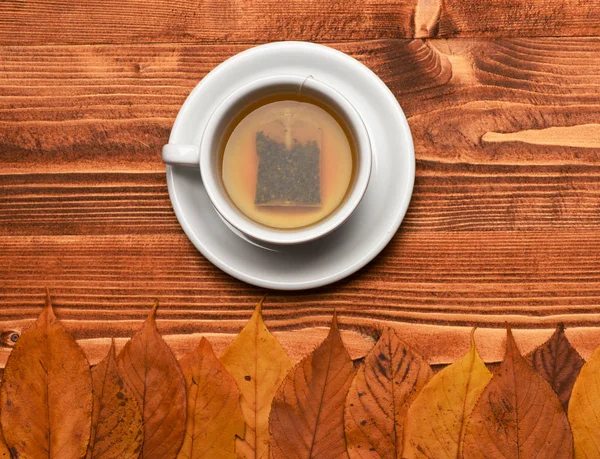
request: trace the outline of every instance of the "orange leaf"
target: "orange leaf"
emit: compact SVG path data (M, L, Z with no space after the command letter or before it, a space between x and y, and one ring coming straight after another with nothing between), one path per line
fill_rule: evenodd
M141 412L134 395L119 375L116 362L114 340L107 355L97 366L92 369L92 390L94 399L92 417L92 428L87 455L87 459L107 459L136 458L140 455L143 439L143 428Z
M558 398L546 380L538 373L531 368L519 352L513 337L510 327L507 327L506 353L503 361L482 393L467 425L463 448L464 458L525 458L534 457L548 459L557 458L566 459L573 457L573 439L566 415Z
M239 403L240 393L233 378L225 369L214 353L210 343L203 337L197 348L182 358L180 363L187 387L187 410L186 433L183 445L178 455L178 459L211 459L215 458L224 459L235 459L235 442L236 436L243 437L244 431L244 422Z
M11 458L10 452L7 445L6 444L3 433L2 432L0 428L0 459L4 458L9 459Z
M1 431L0 432L0 459L10 459L11 457L10 452L7 445L6 444L4 437Z
M157 331L155 320L157 305L155 305L141 328L126 344L117 358L119 372L132 390L141 409L144 428L144 438L141 459L160 459L175 458L181 446L185 429L186 409L185 381L177 362L170 349Z
M578 353L571 345L564 333L564 324L559 324L553 335L543 344L527 356L529 363L548 381L555 392L558 396L565 410L567 410L569 400L575 381L585 362Z
M345 415L345 429L348 446L348 453L351 458L402 458L403 434L406 413L411 402L431 377L433 373L429 365L419 353L409 348L398 336L395 330L387 328L373 348L366 357L365 364L359 371L350 388L346 402Z
M356 372L353 363L342 342L338 329L335 313L328 336L314 351L295 366L288 374L274 397L270 417L270 430L272 437L272 458L324 458L331 459L347 457L344 436L343 415L345 396Z
M2 429L7 443L15 457L36 459L43 458L70 459L84 457L89 440L92 406L91 376L88 362L72 336L60 323L55 316L47 293L46 304L36 323L22 334L8 358L0 396Z
M269 447L269 413L275 392L292 366L292 362L278 341L268 330L262 318L262 299L257 305L252 317L242 330L224 352L220 360L224 366L234 379L241 393L240 403L246 426L243 439L237 438L235 452L240 457L246 459L266 459L270 458Z

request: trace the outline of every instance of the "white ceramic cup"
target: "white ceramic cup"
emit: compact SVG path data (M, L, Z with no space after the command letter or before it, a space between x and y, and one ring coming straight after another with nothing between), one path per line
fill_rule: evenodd
M215 209L226 222L245 236L260 242L278 245L300 244L319 238L333 231L346 221L359 204L367 188L371 173L372 153L368 132L363 121L354 106L338 91L315 78L295 75L286 75L261 78L245 85L233 92L223 100L210 117L200 141L199 145L166 144L162 149L162 161L169 165L199 167L204 187ZM255 222L246 216L232 203L225 190L220 176L219 153L225 140L224 136L233 121L244 108L266 97L284 94L300 94L318 100L336 113L345 124L355 146L358 162L352 188L341 205L323 220L310 226L297 229L278 229L265 226Z

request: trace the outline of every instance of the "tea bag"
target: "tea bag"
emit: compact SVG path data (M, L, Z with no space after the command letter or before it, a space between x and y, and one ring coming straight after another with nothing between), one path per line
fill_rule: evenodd
M289 111L276 119L260 126L256 133L256 150L258 158L258 167L255 198L255 206L288 206L321 207L321 129L310 121L302 118L301 113Z

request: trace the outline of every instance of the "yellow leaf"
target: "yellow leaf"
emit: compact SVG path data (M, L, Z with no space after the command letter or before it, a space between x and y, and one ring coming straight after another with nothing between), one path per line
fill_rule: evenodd
M466 423L480 395L491 379L492 375L477 352L472 331L470 349L462 358L440 371L425 385L408 410L405 426L403 457L408 459L419 458L460 458Z
M573 387L568 407L568 415L574 439L574 458L595 458L600 457L600 348L598 348L587 363L582 367Z
M234 452L236 436L244 436L244 423L239 404L240 394L235 382L216 357L210 344L206 338L202 338L197 348L182 358L179 362L185 379L187 391L187 409L186 432L183 444L177 458L182 459L211 459L215 458L224 459L236 459Z
M241 398L240 402L244 419L246 424L246 432L243 440L238 438L236 444L236 452L239 457L246 458L269 458L269 414L272 401L276 391L288 372L292 367L292 362L277 340L268 330L262 319L262 300L258 305L249 322L224 352L220 360L227 370L233 377L241 393Z

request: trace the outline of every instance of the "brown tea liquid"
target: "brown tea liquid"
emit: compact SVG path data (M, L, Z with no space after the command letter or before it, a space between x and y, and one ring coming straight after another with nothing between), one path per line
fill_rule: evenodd
M354 148L343 124L333 112L305 97L292 95L268 98L242 112L233 123L222 148L221 174L224 187L230 199L241 212L253 221L266 226L281 229L293 229L312 225L326 218L342 204L351 187L354 176L355 164Z

